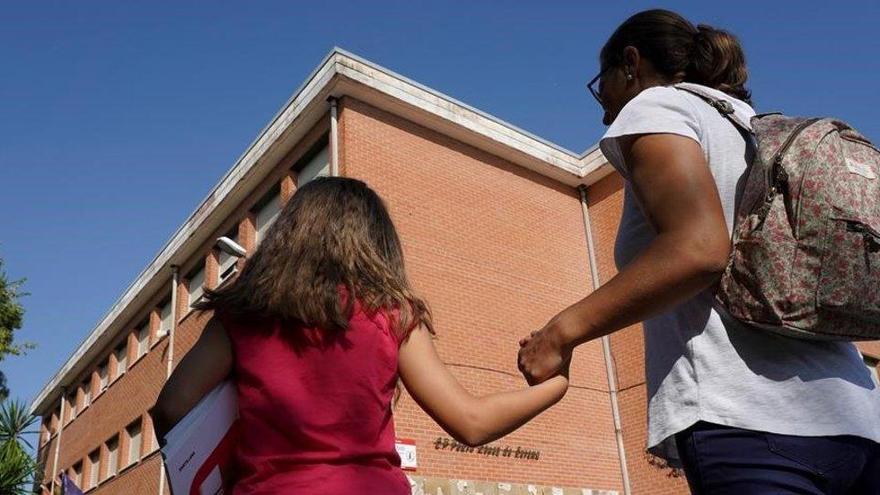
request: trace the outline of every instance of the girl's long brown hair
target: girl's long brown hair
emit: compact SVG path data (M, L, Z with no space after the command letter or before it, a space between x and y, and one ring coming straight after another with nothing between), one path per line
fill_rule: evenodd
M231 315L273 319L340 331L347 329L356 298L368 313L383 309L394 315L394 327L403 340L413 328L421 324L434 334L430 311L426 304L410 287L405 270L401 244L393 223L381 198L361 180L337 177L322 177L309 182L297 190L281 212L257 250L247 262L239 276L229 284L206 292L205 299L197 305L197 309L222 311Z

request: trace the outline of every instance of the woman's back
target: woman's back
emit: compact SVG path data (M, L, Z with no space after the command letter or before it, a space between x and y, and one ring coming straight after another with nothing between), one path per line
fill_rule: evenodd
M366 315L357 303L348 329L342 332L327 331L316 328L293 328L279 323L242 321L224 317L224 325L230 337L234 354L233 375L239 392L241 437L236 451L240 474L234 493L313 493L318 485L324 494L349 493L356 486L365 493L409 494L409 484L399 468L400 461L395 449L395 437L391 405L396 387L398 342L384 314Z
M854 344L846 342L818 342L783 337L751 328L716 311L713 302L714 288L710 287L689 300L645 321L646 369L649 400L649 446L652 452L676 463L677 451L673 435L698 421L790 435L854 435L880 442L880 430L875 419L880 413L880 397ZM603 151L626 178L631 174L619 149L620 136L666 133L689 137L700 144L718 190L728 229L732 227L738 184L751 153L738 129L700 97L669 85L646 89L626 105L602 141ZM656 234L636 201L631 184L627 187L615 256L620 268L626 265L647 248ZM745 103L708 87L701 90L732 103L741 121L748 122L755 112Z

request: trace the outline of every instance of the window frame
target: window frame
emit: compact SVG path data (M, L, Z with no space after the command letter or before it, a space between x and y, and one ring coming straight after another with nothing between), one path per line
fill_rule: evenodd
M88 454L89 466L89 485L82 487L86 490L96 487L101 481L100 477L101 459L100 447L92 451ZM95 461L95 456L98 460Z
M277 219L282 207L281 200L281 191L280 184L274 184L254 206L251 210L254 221L254 239L257 246L264 239L266 234ZM260 220L264 212L269 210L269 205L274 205L273 211L261 226Z
M107 465L103 480L109 479L115 476L119 473L119 461L120 439L118 433L106 441L105 444L107 451ZM115 443L115 448L111 448L112 443Z
M130 423L126 428L126 434L128 438L128 451L126 457L126 466L129 466L140 461L143 449L143 433L144 431L142 418ZM135 443L133 441L134 438L138 438L136 453L134 450ZM131 433L136 429L137 433L136 437ZM134 452L136 455L132 455Z
M218 287L237 273L237 269L239 258L220 249L217 249L217 275L216 286ZM224 235L240 245L239 236L239 229L236 227ZM229 266L224 266L225 264Z
M71 468L74 474L73 480L77 487L81 487L82 478L83 472L83 461L79 459Z
M157 341L169 333L173 327L174 309L172 306L170 297L158 306L159 320L159 326L156 333L157 337ZM163 316L166 311L166 307L168 310L168 316ZM166 320L167 322L167 329L166 326Z
M101 363L98 367L97 372L99 380L99 389L97 395L100 395L109 388L110 384L110 372L109 357Z
M137 327L135 337L137 344L136 356L135 361L137 361L148 353L150 349L150 321L148 317L142 324Z
M198 265L187 275L186 280L188 304L187 308L190 309L204 297L204 291L206 287L206 271L207 265L204 261ZM193 283L200 278L200 284L198 287L198 296L194 298Z
M65 398L68 406L67 411L67 416L66 420L64 424L66 425L73 421L77 416L79 412L77 405L77 389L75 389L67 394Z
M81 407L79 409L79 413L80 413L90 406L93 400L92 393L92 381L91 376L84 380L80 386L83 391L83 398Z
M330 158L329 143L325 141L320 141L320 146L316 146L298 162L294 168L297 178L297 187L300 187L318 177L329 176L330 172ZM321 162L326 162L320 167ZM305 176L306 172L310 175Z
M116 380L128 371L128 338L127 338L114 348L113 352L116 362L116 367L113 379L114 382Z

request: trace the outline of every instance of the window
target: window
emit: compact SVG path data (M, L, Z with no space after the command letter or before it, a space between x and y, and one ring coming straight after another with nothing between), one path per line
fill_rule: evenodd
M61 409L56 409L49 418L49 437L57 433L58 433L59 421L61 421Z
M82 477L82 462L80 461L75 464L72 468L72 473L70 477L77 487L81 487Z
M254 213L255 217L256 240L258 244L265 236L269 228L277 217L280 211L280 188L276 186L260 201Z
M137 333L138 346L137 355L137 359L138 359L147 353L149 349L150 332L149 319L146 319L139 327Z
M157 448L158 448L158 441L156 437L156 433L151 422L146 427L149 433L143 438L146 444L146 451L151 452Z
M107 458L107 469L105 479L113 476L117 474L118 470L119 438L116 436L107 442L108 457Z
M89 483L86 489L91 488L97 486L99 480L100 464L100 450L96 449L91 453L89 455Z
M189 306L191 307L200 300L204 293L205 269L204 265L200 265L202 266L187 276L188 280Z
M142 427L141 420L138 420L126 429L129 440L129 444L127 464L133 464L139 460L142 446Z
M171 301L169 300L163 304L160 310L160 324L158 332L159 337L166 335L170 331L172 322L172 308Z
M67 397L67 404L68 408L67 417L67 423L71 422L75 418L77 414L77 410L76 391L72 391Z
M873 380L876 385L880 386L880 376L878 376L878 364L880 364L880 360L867 356L863 356L864 361L870 372Z
M83 382L81 386L83 393L83 398L82 405L79 411L81 411L90 405L91 401L91 381L92 380L88 379Z
M109 385L109 362L105 361L98 369L98 374L100 381L100 385L99 394L105 390L106 390Z
M238 258L220 249L218 259L219 264L217 286L221 284L230 277L236 273L237 269L236 265ZM224 236L239 244L237 228L236 229Z
M51 418L45 417L42 419L40 439L40 447L43 447L48 441L50 437L50 432L48 424Z
M328 147L324 146L318 153L308 160L298 173L297 182L297 187L301 187L301 186L317 177L329 175L329 158Z
M50 418L49 428L52 435L54 435L59 430L60 414L60 407L55 410Z
M127 342L127 338L115 349L114 353L117 364L116 367L115 379L122 375L127 371L128 349Z

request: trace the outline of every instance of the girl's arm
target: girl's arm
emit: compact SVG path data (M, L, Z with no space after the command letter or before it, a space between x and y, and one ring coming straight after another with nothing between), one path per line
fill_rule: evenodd
M192 409L206 394L212 390L229 375L233 361L232 348L227 333L218 319L214 317L209 321L200 338L177 366L159 394L156 404L149 412L152 418L157 439L162 443L167 432Z
M519 361L520 367L530 383L536 383L554 375L576 346L651 317L687 300L718 281L726 266L731 248L731 242L716 184L699 144L690 138L669 134L647 134L630 137L620 144L624 159L630 165L632 186L643 212L656 231L656 236L644 251L610 280L585 298L562 311L541 330L522 340Z
M417 327L399 349L399 372L405 386L412 397L439 425L459 442L472 446L488 443L513 431L561 399L567 390L568 383L567 372L548 380L537 386L479 397L473 395L463 388L442 362L437 354L431 335L423 327Z

